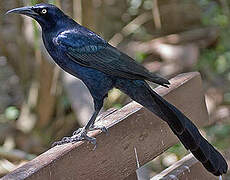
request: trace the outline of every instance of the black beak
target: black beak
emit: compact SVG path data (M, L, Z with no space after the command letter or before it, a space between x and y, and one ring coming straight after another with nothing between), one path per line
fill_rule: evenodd
M32 6L29 6L25 7L17 8L7 11L6 14L14 13L26 15L32 17L39 15L34 11Z

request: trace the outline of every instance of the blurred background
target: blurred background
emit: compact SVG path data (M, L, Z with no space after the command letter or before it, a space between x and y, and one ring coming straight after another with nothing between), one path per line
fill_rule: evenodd
M92 99L81 81L65 73L55 65L45 50L41 41L40 27L29 18L16 15L4 15L7 10L17 7L44 2L55 4L79 23L89 28L103 37L113 45L118 47L122 51L128 54L153 72L157 72L169 79L180 73L192 71L199 71L202 76L207 105L210 117L218 120L216 124L202 130L208 140L224 153L225 157L230 158L230 21L230 2L226 0L52 0L48 1L32 0L0 0L0 7L0 177L47 150L53 142L71 134L76 129L86 123L93 111ZM187 153L185 149L181 144L177 144L153 161L147 165L149 172L153 175L178 160ZM131 100L117 89L113 89L105 101L104 110L111 108L119 108Z

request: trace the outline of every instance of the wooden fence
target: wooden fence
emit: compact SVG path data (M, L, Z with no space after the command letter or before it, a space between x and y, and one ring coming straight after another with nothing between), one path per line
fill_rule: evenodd
M135 148L138 156L139 162L141 166L152 160L179 141L169 128L167 124L136 102L131 102L121 109L114 112L96 123L102 123L109 128L109 136L99 131L93 132L89 135L97 137L97 149L93 150L94 146L86 142L80 142L73 144L68 144L54 147L39 156L31 161L3 177L2 180L6 180L15 179L19 180L23 179L36 180L63 180L67 179L71 180L106 179L137 179L136 171L137 167L134 149ZM195 123L199 128L214 122L209 121L205 102L200 74L196 72L181 74L170 80L171 83L170 88L158 87L154 90L177 107ZM156 176L152 178L153 180L160 179L217 179L213 175L206 171L200 163L190 154Z

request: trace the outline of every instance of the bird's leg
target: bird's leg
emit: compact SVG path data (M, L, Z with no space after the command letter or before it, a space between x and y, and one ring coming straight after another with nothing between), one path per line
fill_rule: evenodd
M86 125L85 127L84 127L87 132L97 130L101 130L101 131L106 133L108 132L105 126L94 125L96 119L103 105L103 100L100 100L94 99L95 111L93 115ZM76 132L77 134L77 131L73 134L74 136ZM104 100L104 97L103 98Z
M99 112L100 111L95 111L92 116L88 122L84 127L77 130L72 133L74 134L70 137L63 137L61 141L54 142L52 146L60 145L63 144L68 143L72 143L84 140L91 142L92 144L96 144L96 138L90 137L87 135L87 133L89 130L91 126L92 125L93 125L97 116Z
M86 134L90 131L95 130L101 129L103 132L107 132L107 129L103 126L104 127L94 126L94 121L95 123L96 118L99 113L102 106L102 104L100 107L96 106L95 111L92 116L88 122L84 127L77 130L72 133L74 134L70 137L63 137L61 141L54 142L52 146L60 145L63 144L68 143L72 143L84 140L88 141L95 145L96 145L96 138L92 137L90 137Z
M83 127L87 132L96 130L100 130L105 133L108 133L108 131L106 127L104 126L96 125L94 124L96 119L96 116L95 119L92 119L92 117L85 127ZM74 132L73 135L77 134L80 130L81 131L82 128L80 128L80 129Z
M106 127L104 126L102 126L93 124L89 127L89 131L100 130L105 133L108 134L108 131ZM100 120L105 118L110 115L116 111L118 110L116 109L111 109L103 113L98 117L98 121L100 121Z

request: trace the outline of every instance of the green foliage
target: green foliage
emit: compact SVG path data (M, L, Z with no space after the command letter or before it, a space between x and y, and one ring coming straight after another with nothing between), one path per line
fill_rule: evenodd
M204 25L214 25L218 26L223 27L227 26L229 24L228 21L228 17L223 13L223 9L221 8L217 2L208 0L203 0L199 2L199 3L203 11L202 17L202 21Z
M230 104L230 92L226 92L225 94L224 92L224 98L225 102L224 103L226 104Z
M14 106L10 106L5 110L5 114L4 112L6 118L9 120L16 120L19 116L19 110Z
M117 109L119 109L123 107L123 105L119 103L118 103L113 106L113 107Z
M37 23L36 24L35 20L33 20L33 24L34 38L34 47L37 51L39 48L39 34L40 34ZM30 3L30 5L34 5L38 3L37 2L36 0L31 0Z
M230 32L229 15L223 7L215 1L211 0L200 0L199 3L203 11L202 18L202 22L204 26L217 26L219 29L220 36L217 43L214 48L206 49L202 50L197 66L197 69L203 73L207 77L212 80L217 77L221 78L221 80L226 81L230 79L230 73L229 75L230 65Z
M182 158L185 154L186 156L187 152L183 145L180 143L178 143L176 144L167 150L167 152L168 152L175 154L177 157Z
M143 61L147 56L147 54L141 52L137 52L136 54L135 61L136 59L139 63L143 62Z
M225 149L230 147L229 141L230 129L230 124L216 124L216 125L206 128L207 135L211 138L212 142L216 147L221 149Z

